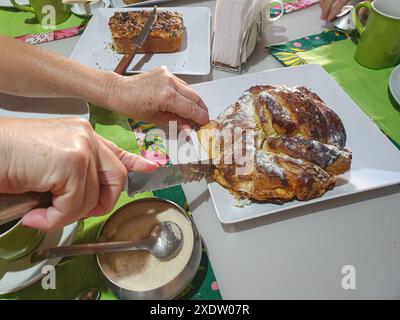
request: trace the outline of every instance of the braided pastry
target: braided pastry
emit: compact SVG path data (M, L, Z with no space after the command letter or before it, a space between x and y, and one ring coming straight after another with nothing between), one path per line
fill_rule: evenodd
M230 106L213 121L199 129L198 135L201 143L216 164L214 179L240 198L283 203L294 199L307 200L321 196L335 185L335 176L350 169L352 155L350 151L344 148L346 141L346 132L341 120L316 94L304 87L289 88L284 86L261 85L252 87L241 95L237 102Z

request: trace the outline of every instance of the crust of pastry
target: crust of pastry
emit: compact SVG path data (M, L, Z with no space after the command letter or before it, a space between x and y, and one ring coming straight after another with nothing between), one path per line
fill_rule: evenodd
M259 85L251 87L232 105L219 115L217 119L200 128L198 135L200 141L209 156L216 164L214 180L241 198L247 198L258 201L265 201L282 203L295 199L307 200L319 197L335 186L335 175L341 174L350 169L352 156L351 152L344 148L346 141L346 132L340 119L315 93L304 87L289 88L284 86ZM242 170L248 162L252 164L251 169L244 174ZM230 132L233 138L226 139L224 132ZM253 132L250 138L249 130Z

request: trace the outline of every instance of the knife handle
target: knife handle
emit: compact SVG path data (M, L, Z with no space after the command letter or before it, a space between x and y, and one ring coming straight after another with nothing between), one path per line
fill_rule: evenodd
M131 52L124 55L115 69L114 72L118 74L123 75L127 72L126 71L131 63L138 49L136 46L134 46Z
M15 195L13 194L0 194L0 225L1 225L19 218L21 218L30 211L36 208L47 208L51 206L51 201L52 195L50 192L46 193L40 193L31 192L27 193Z

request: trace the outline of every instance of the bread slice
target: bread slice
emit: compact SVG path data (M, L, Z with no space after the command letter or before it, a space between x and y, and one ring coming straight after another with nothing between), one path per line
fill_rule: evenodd
M159 11L155 22L147 40L142 48L137 51L139 53L169 53L178 51L182 44L184 28L182 15L176 12L163 11ZM116 52L123 54L128 53L132 50L132 45L133 41L138 35L146 22L151 11L140 10L140 11L117 12L109 19L109 26L112 37L112 45Z

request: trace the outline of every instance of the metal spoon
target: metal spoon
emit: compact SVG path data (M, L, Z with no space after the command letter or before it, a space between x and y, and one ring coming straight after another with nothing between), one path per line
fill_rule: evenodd
M156 224L147 238L139 241L132 241L110 242L101 243L83 244L46 249L32 253L31 258L32 263L51 258L73 256L91 254L99 254L113 252L130 251L143 250L148 251L156 257L163 260L171 259L178 254L182 247L183 241L183 235L179 226L173 222L167 221Z

